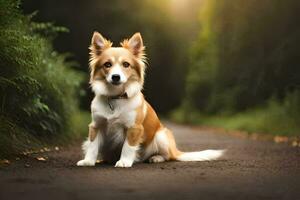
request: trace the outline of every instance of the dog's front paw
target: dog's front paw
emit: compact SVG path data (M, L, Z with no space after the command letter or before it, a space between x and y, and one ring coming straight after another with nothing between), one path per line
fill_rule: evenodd
M126 167L124 168L132 167L133 162L126 160L122 159L124 160L120 160L116 162L115 167L124 167L122 168Z
M81 160L77 162L77 166L95 166L95 162L90 160Z

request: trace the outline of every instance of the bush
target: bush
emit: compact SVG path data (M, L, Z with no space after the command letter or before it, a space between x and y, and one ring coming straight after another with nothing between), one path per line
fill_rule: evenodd
M0 55L0 123L1 139L6 138L5 143L10 144L10 148L4 150L5 146L0 145L0 152L5 155L9 152L19 150L19 146L13 145L12 140L19 135L26 135L37 138L45 137L50 138L55 136L64 135L70 132L72 116L78 111L76 97L82 77L81 75L72 68L72 63L66 62L67 55L58 53L53 50L51 43L55 35L59 32L65 32L66 28L56 27L49 23L36 23L32 22L32 16L24 16L19 9L20 2L15 0L0 0L0 44L1 48Z

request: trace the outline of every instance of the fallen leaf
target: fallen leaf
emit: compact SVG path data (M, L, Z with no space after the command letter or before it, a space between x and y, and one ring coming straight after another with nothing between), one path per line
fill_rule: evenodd
M293 147L297 147L298 146L298 142L297 141L293 141L292 144Z
M0 160L0 164L2 164L9 165L11 162L9 160L5 159L4 160Z
M98 164L102 162L102 160L97 160L96 163Z
M45 161L47 160L43 157L37 157L36 159L39 161Z
M27 168L31 167L30 166L30 165L26 163L25 166Z
M59 147L56 146L55 149L57 151L59 151Z
M20 158L18 157L16 157L15 160L20 160Z
M44 151L49 152L51 150L49 148L45 147L44 146Z
M281 143L288 142L288 137L280 136L275 136L274 138L274 142L277 143Z

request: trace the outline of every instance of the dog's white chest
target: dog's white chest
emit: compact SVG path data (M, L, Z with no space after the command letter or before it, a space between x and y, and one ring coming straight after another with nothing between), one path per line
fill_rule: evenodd
M114 124L121 124L128 128L134 125L136 117L136 108L142 104L142 100L141 95L137 95L137 96L131 99L121 99L111 100L109 103L106 98L96 97L93 99L91 107L93 120L96 123L102 120L105 120L108 126L110 126Z
M96 97L93 99L91 107L93 123L96 126L100 126L105 127L105 131L102 132L103 136L102 146L100 148L101 153L106 161L110 161L113 162L117 161L120 157L122 146L125 140L126 136L125 129L132 127L135 123L137 113L136 109L141 105L142 105L143 101L141 94L129 99L117 99L110 102L114 108L112 110L106 98Z

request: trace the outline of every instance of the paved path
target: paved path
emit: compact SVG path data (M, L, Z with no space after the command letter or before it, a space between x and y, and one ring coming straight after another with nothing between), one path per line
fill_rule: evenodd
M119 169L109 165L99 164L95 167L89 168L76 167L75 163L81 158L81 152L78 144L59 151L53 152L41 156L49 156L46 162L38 161L32 157L27 157L13 163L8 166L0 167L0 200L7 200L19 199L26 200L53 200L68 199L72 200L83 199L114 199L118 200L127 199L176 199L180 200L191 199L273 199L285 199L289 200L300 199L300 149L281 144L263 141L254 141L216 133L205 130L167 123L168 127L174 131L179 148L186 151L210 149L228 149L227 154L220 161L204 162L171 162L155 164L141 163L129 169Z

